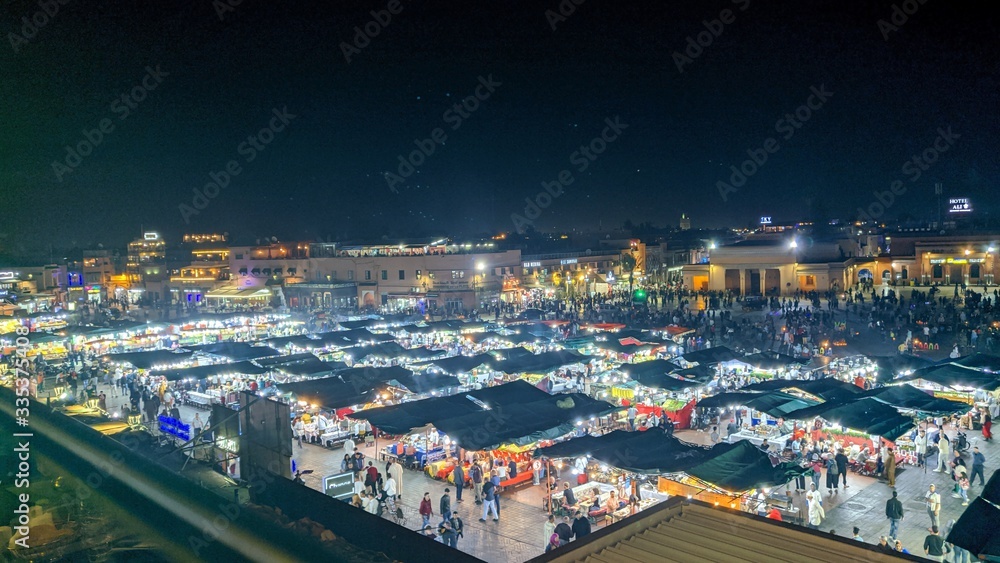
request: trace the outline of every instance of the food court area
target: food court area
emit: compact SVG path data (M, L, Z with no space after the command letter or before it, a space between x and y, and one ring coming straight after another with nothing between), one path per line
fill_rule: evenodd
M43 378L37 397L71 413L96 413L115 425L139 427L180 444L211 425L215 408L239 409L241 391L290 405L293 473L300 471L304 484L350 502L342 488L326 486L353 472L343 461L357 452L387 475L390 460L403 466L402 515L384 514L413 530L421 524L416 511L423 489L434 490L434 507L444 488L463 488L468 549L479 557L499 545L516 561L540 554L545 545L541 527L548 517L586 517L594 529L608 526L677 495L801 524L806 518L792 491L804 489L815 467L810 451L827 458L841 451L849 457L852 473L875 478L883 469L885 451L892 450L897 468L917 465L917 427L934 432L947 423L980 432L1000 384L1000 358L980 354L934 362L914 356L797 358L770 352L742 353L720 346L686 353L683 326L641 331L618 325L584 325L577 336L568 339L560 321L493 323L374 317L336 319L336 330L310 331L312 319L276 314L231 313L170 324L124 324L118 327L58 327L30 332L30 354ZM494 528L478 522L480 505L474 505L473 463L498 476L503 516ZM98 395L123 378L153 390L163 408L144 418L128 400L98 401ZM219 450L200 457L237 480L226 437L217 433L208 446ZM71 370L101 384L76 390L66 376ZM13 334L0 335L0 345L8 357L14 345ZM10 381L12 371L4 365L0 376Z

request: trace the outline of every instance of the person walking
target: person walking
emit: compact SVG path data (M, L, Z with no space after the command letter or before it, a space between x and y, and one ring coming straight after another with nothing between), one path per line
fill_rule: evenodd
M483 470L478 462L474 462L470 468L469 472L475 497L475 504L480 505L483 503L482 497L483 479Z
M384 484L384 492L386 496L387 505L394 514L396 510L396 500L398 493L397 484L393 476L390 473Z
M888 484L891 488L895 488L896 459L892 448L887 448L885 463L885 472L888 480Z
M814 529L818 529L825 517L825 513L823 508L820 504L817 499L815 499L812 493L807 494L808 508L808 516L809 522L808 527Z
M828 494L833 494L835 490L839 494L839 468L837 462L832 454L826 454L830 457L826 460L826 467L827 471L826 476L826 485L828 489Z
M494 522L499 522L499 515L496 508L495 499L494 486L491 481L486 481L483 485L483 512L482 517L478 520L481 522L485 522L489 512L492 508L494 519L493 517Z
M889 536L894 539L898 537L899 524L904 516L904 509L902 503L898 500L896 491L892 491L892 497L886 503L885 512L886 516L890 521L890 527Z
M627 411L627 418L630 430L631 432L636 430L635 422L638 412L633 403Z
M916 451L917 455L918 467L923 467L925 463L928 446L928 438L924 429L920 429L917 436L914 441Z
M848 458L843 449L838 449L835 459L839 474L841 476L845 490L849 486L847 482Z
M938 443L937 466L933 471L936 472L942 472L946 471L947 463L949 462L951 454L951 443L947 436L942 431L941 438Z
M462 502L462 494L465 484L465 475L463 465L461 460L459 459L453 472L453 477L456 490L456 502L461 503Z
M984 440L988 441L992 441L992 434L991 430L992 426L992 418L988 412L983 415L982 429L982 433Z
M448 522L451 518L451 504L450 489L445 487L444 492L439 501L439 512L442 517L442 522Z
M450 544L447 540L445 543L451 547L457 549L458 539L464 537L464 522L460 517L458 512L454 510L450 523L453 534L450 540Z
M970 483L974 482L976 476L978 475L980 479L980 484L981 486L985 484L984 473L985 455L980 452L979 446L975 446L973 449L973 462L971 475L969 479Z
M556 527L555 516L550 514L547 520L543 526L543 537L545 542L550 541Z
M936 492L935 484L931 484L928 491L925 495L928 516L930 517L931 523L931 527L936 528L939 524L938 518L940 513L941 503L940 494ZM931 528L928 528L929 532Z
M937 525L933 525L930 530L931 533L925 537L924 546L925 555L930 560L939 562L943 561L944 553L944 541L939 534L939 529Z
M429 492L425 492L423 497L420 503L418 511L422 518L422 524L421 529L422 529L429 525L431 517L433 516L432 504Z
M392 460L391 464L387 471L387 475L391 476L396 483L397 495L397 499L402 499L403 489L403 470L401 465L397 460Z
M572 526L572 530L576 540L579 540L591 533L591 525L588 517L582 510L577 510L575 516Z

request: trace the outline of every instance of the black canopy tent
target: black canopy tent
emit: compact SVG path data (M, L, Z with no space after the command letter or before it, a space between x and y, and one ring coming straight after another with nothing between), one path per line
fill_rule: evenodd
M560 350L505 360L492 362L492 367L496 370L508 374L531 372L532 373L543 373L550 372L568 365L590 362L591 358L569 350Z
M681 356L685 361L702 365L709 365L736 360L742 361L742 358L732 350L725 346L716 346L714 347L687 353Z
M493 362L497 361L518 359L527 356L531 356L535 353L525 348L520 346L518 347L507 348L494 350L488 353L498 359Z
M104 355L103 358L111 362L128 363L138 369L148 370L155 366L173 366L190 359L194 352L177 352L165 350L152 350L150 351L121 353Z
M855 385L841 381L835 378L829 377L816 380L797 380L775 379L749 385L739 389L743 391L762 391L796 389L827 401L851 399L864 392L861 388Z
M412 375L412 371L400 366L376 367L370 366L349 368L341 371L335 375L347 382L355 382L360 386L365 386L383 383L408 377Z
M386 388L388 382L404 380L412 375L411 371L398 366L378 368L374 367L350 368L339 371L330 377L314 379L298 382L280 384L276 386L280 392L294 394L300 400L330 408L340 408L374 401L376 391Z
M318 359L314 354L308 352L303 353L255 359L255 363L264 367L268 367L278 365L300 361L307 361L311 359Z
M289 336L270 338L263 341L266 345L276 349L280 349L290 347L309 349L315 346L315 341L307 335L296 335L292 336Z
M666 391L677 391L697 387L701 387L705 384L692 380L686 380L676 377L671 374L639 374L641 375L631 377L636 381L643 386L655 389L660 389Z
M863 395L867 397L871 397L899 409L917 411L926 415L941 416L947 416L968 411L973 407L967 403L938 398L909 384L903 384L877 388L866 391Z
M759 369L770 371L808 364L809 360L800 359L787 355L774 352L762 352L738 358L738 360Z
M215 376L224 375L259 375L267 372L269 370L259 366L250 361L240 361L238 362L213 364L180 369L153 371L152 374L162 376L171 381L176 381L186 379L204 379Z
M312 359L308 359L278 364L270 366L270 368L289 375L311 377L323 377L347 369L347 365L342 362L325 362L313 357Z
M834 425L882 437L892 441L904 434L914 426L913 418L900 414L896 408L874 398L868 397L848 402L832 401L787 413L786 418L794 420L808 420L819 416Z
M345 348L343 350L346 356L349 356L356 361L361 360L370 356L385 359L391 359L399 356L406 351L406 348L395 342L386 342L382 343Z
M384 326L387 324L385 320L378 318L372 319L365 319L350 321L342 321L338 323L340 327L349 330L380 326Z
M780 486L811 470L795 462L784 462L774 463L769 455L745 439L732 444L719 444L712 448L709 459L684 471L688 474L727 491L740 492L756 488ZM716 449L720 452L715 455Z
M394 340L393 336L389 334L375 334L364 328L350 330L319 333L314 335L317 348L347 348L369 343L374 343L389 342Z
M244 342L218 342L218 343L194 346L184 346L185 349L195 352L223 357L233 361L238 361L275 356L280 355L280 352L267 346L253 346Z
M471 450L481 450L507 443L528 443L541 439L550 439L569 433L578 421L606 414L617 409L610 404L581 394L550 395L523 381L516 381L507 384L453 396L427 399L352 413L351 418L368 420L374 427L391 434L405 434L417 429L432 425L462 447Z
M698 365L690 368L678 369L670 373L675 376L696 381L703 384L709 384L716 376L716 370L711 367L703 365Z
M631 364L623 364L617 369L633 378L638 376L655 375L666 375L677 371L681 368L676 364L667 360L661 359L647 361Z
M417 347L415 348L406 349L397 356L399 358L411 361L423 361L432 358L447 356L448 350L434 349L426 347Z
M623 470L644 474L659 474L684 471L708 459L711 449L684 442L658 428L652 428L642 432L631 432L619 430L600 436L587 436L570 439L535 451L535 455L553 459L576 458L586 456Z
M432 367L444 372L452 374L460 374L467 373L475 369L484 365L488 365L496 360L489 354L484 353L473 356L467 356L461 355L421 362L414 365L420 367Z
M788 462L775 464L769 455L744 439L733 444L721 443L710 448L684 442L656 428L642 432L615 431L602 436L574 438L549 447L536 450L535 454L549 458L573 458L585 456L626 471L643 474L686 473L722 489L737 492L759 487L781 485L810 470L796 463Z
M940 385L955 388L980 389L990 391L1000 388L1000 380L997 375L948 362L944 364L938 364L915 370L909 375L899 378L895 381L912 381L920 379Z
M434 392L443 389L456 388L461 386L461 382L453 375L442 373L422 373L418 374L412 372L408 375L402 376L398 379L393 380L412 393L419 394L424 394Z
M275 385L282 394L293 394L299 400L315 405L321 405L327 408L336 409L369 402L374 399L377 384L356 384L345 381L336 375L329 377Z
M899 374L905 372L912 371L932 365L932 361L912 355L904 354L893 356L877 356L868 358L876 364L876 381L886 383L892 381Z
M1000 372L1000 356L980 353L974 353L974 354L953 360L951 363L960 366L992 372Z
M702 408L737 406L744 406L767 414L776 418L787 418L788 413L804 408L815 406L819 402L808 399L801 398L779 391L761 393L743 392L732 392L722 393L709 397L698 402L697 407Z
M979 496L973 501L961 515L945 540L971 552L974 561L979 556L984 556L988 560L995 560L1000 559L1000 504L1000 472L994 472Z

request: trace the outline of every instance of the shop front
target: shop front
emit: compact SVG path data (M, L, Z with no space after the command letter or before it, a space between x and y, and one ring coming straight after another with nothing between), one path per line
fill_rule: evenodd
M993 271L994 261L991 253L981 252L977 253L970 252L966 254L955 256L927 253L923 255L922 270L922 283L940 283L946 285L953 285L957 284L972 285L992 284L994 279Z

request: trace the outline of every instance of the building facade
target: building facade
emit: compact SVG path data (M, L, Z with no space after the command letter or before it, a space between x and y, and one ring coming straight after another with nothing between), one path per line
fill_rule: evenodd
M855 258L844 257L840 246L835 243L801 244L793 237L760 237L711 250L708 262L683 266L683 277L685 286L696 291L731 291L740 295L764 295L769 296L788 295L798 291L818 291L841 290L847 287L849 269Z
M235 287L244 290L280 286L288 306L295 308L328 308L332 307L435 310L457 311L488 307L501 297L505 279L521 277L521 260L520 251L497 251L492 243L455 244L445 240L426 244L367 245L341 245L333 243L275 243L256 246L232 247L229 262Z

